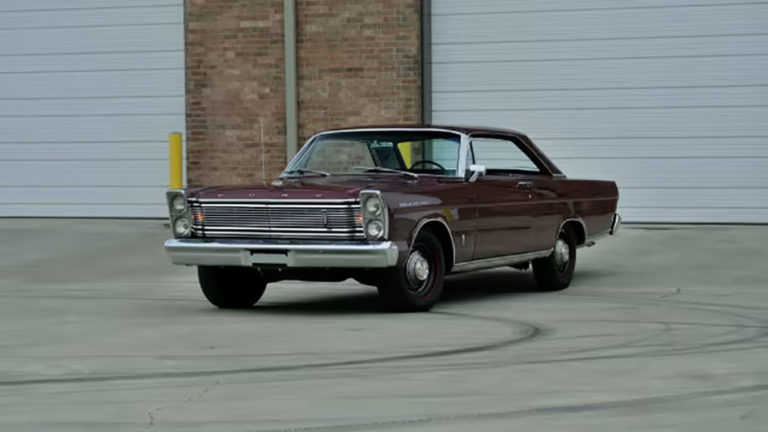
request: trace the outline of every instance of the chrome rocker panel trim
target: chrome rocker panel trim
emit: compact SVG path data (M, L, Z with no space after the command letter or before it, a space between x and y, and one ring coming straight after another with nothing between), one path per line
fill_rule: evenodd
M510 255L506 256L494 257L458 263L456 263L450 273L459 273L477 270L501 267L528 262L534 259L546 257L553 253L553 248L545 250L533 252Z
M165 248L174 264L187 265L220 266L248 266L271 265L306 268L382 268L395 266L399 256L399 251L395 243L387 241L372 243L341 243L293 242L289 244L266 241L213 241L197 239L171 239L165 242Z

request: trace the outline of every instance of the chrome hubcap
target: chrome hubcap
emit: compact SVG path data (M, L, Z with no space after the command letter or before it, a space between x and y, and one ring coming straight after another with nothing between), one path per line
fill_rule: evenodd
M570 259L570 249L567 243L562 239L557 239L554 250L554 257L555 263L559 270L563 270L567 265Z
M422 255L420 251L413 251L409 257L406 264L406 276L410 285L417 286L424 282L428 278L430 270L429 267L429 263L426 258Z

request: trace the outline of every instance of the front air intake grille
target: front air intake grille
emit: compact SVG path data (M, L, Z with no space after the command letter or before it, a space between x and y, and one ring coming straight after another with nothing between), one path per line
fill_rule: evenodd
M193 229L196 237L217 238L313 239L364 239L360 204L355 201L312 201L290 202L273 201L269 202L251 201L238 202L216 201L194 201L190 202L194 222Z

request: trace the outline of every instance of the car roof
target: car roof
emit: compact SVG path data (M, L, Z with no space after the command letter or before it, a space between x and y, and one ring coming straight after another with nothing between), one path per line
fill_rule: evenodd
M378 129L403 129L426 130L439 129L451 131L464 134L480 134L503 135L526 136L521 132L511 129L477 126L438 125L434 124L393 124L388 125L372 125L349 127L331 129L324 132L333 132Z

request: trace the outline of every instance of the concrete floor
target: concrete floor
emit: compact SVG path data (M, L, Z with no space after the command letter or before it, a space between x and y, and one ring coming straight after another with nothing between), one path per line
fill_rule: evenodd
M198 290L194 269L172 266L161 248L167 232L159 221L76 220L0 220L0 431L332 431L337 430L502 431L517 430L556 431L768 431L768 273L765 262L768 227L626 227L618 238L605 239L592 249L581 249L574 283L563 293L535 293L530 272L495 270L448 279L445 298L432 313L395 315L379 311L374 289L349 282L338 284L281 283L270 286L260 305L250 311L222 311L211 308Z

